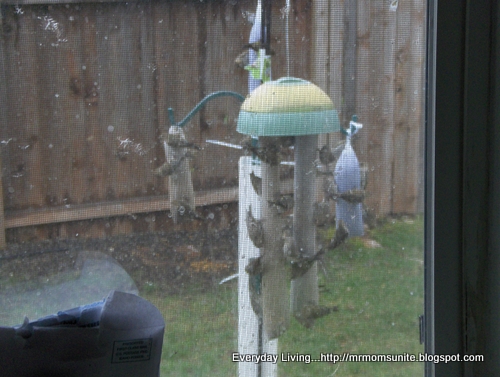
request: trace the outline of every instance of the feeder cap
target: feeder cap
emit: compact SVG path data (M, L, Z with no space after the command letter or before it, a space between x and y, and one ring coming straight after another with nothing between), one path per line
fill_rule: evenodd
M269 81L259 86L246 98L241 107L237 124L237 131L243 134L258 136L294 136L318 134L340 131L340 126L338 115L330 98L317 86L306 80L289 77L285 77L274 81Z

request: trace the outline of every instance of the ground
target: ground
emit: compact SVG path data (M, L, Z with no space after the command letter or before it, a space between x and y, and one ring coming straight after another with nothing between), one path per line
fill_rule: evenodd
M1 285L25 283L31 282L34 286L60 275L70 272L77 275L82 268L82 252L97 252L103 258L102 254L112 257L133 279L139 291L146 289L152 285L165 292L176 293L187 283L195 282L203 286L214 282L234 273L237 267L237 234L235 228L211 233L199 232L148 233L116 236L103 239L74 239L17 244L8 244L5 250L0 251L0 281Z

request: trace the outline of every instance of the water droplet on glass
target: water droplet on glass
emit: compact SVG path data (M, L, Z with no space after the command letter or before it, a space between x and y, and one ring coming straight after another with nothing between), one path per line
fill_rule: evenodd
M108 132L113 132L114 130L114 126L110 125L107 127Z

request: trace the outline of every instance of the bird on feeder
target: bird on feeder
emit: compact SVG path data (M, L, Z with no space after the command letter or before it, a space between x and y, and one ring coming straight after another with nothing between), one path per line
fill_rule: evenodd
M322 247L312 255L305 254L301 253L297 253L298 255L290 261L291 267L291 276L292 280L300 277L307 273L314 263L319 260L324 254L326 250Z
M325 179L323 186L324 195L327 200L336 200L338 195L338 191L337 186L335 181L332 176L331 178Z
M253 188L255 192L258 196L261 196L262 194L262 178L258 177L253 171L250 174L250 180Z
M262 249L263 257L262 262L264 271L262 279L263 327L269 339L279 337L288 326L290 311L305 320L300 314L304 306L317 304L318 299L316 274L307 273L325 251L316 251L313 212L315 185L315 174L309 175L317 157L317 135L340 131L338 115L330 98L318 87L308 81L287 77L278 80L267 82L253 90L243 103L238 118L237 131L246 135L258 136L260 146L246 142L242 147L262 160L262 197L265 241ZM285 230L284 234L276 237L276 230L285 223L277 208L291 207L291 200L283 200L280 190L278 165L284 154L285 149L293 144L295 160L293 205L293 230ZM292 273L291 286L287 281L290 276L290 268ZM287 295L289 286L291 294Z
M336 161L340 156L345 146L345 142L340 142L335 148L331 149L328 145L324 145L321 149L318 149L319 154L319 158L322 164L326 166L327 165Z
M253 258L250 258L248 263L245 268L245 270L249 276L249 292L251 305L254 312L259 318L262 318L262 298L261 294L262 282L262 274L263 270L262 268L261 257L257 257Z
M197 150L201 150L201 147L193 143L187 141L181 128L177 126L173 126L169 132L163 132L160 136L160 141L165 142L171 147L178 148L188 148Z
M251 49L254 51L258 53L261 49L265 49L267 54L269 55L273 55L276 53L272 50L268 48L270 47L263 44L259 39L258 41L246 44L242 47L245 49Z
M338 194L338 198L342 199L349 203L354 204L360 203L364 200L365 196L365 190L361 189L351 189L349 190Z
M317 203L314 204L314 209L313 216L314 222L317 227L321 227L329 223L331 218L330 211L330 206L328 202L324 201Z
M290 228L285 229L282 234L283 244L283 252L285 256L290 263L292 268L292 279L295 279L305 274L310 269L314 262L319 260L324 255L326 251L337 248L346 241L349 235L349 232L344 223L343 220L339 220L339 223L335 235L331 240L327 248L320 247L318 251L314 254L305 256L298 252L294 242Z
M279 198L280 199L274 200L269 200L268 202L272 209L273 208L280 214L282 214L288 211L293 209L294 204L294 200L292 195L284 195Z
M336 306L329 307L327 306L310 304L302 307L300 313L296 314L295 317L303 326L307 328L311 328L314 324L314 320L325 316L331 313L331 312L338 311L338 307Z
M298 257L293 238L292 230L290 227L286 227L283 231L282 235L283 245L283 253L287 260L291 261Z
M274 166L278 165L282 161L284 154L284 150L292 146L294 142L294 137L271 137L266 140L265 145L260 146L256 146L252 138L245 138L242 142L242 147L244 151L252 153L254 155L264 162Z
M304 256L298 251L293 238L292 230L290 227L286 227L283 231L281 236L283 243L283 253L287 260L290 264L292 269L291 276L293 280L305 274L316 260L317 260L324 254L324 250L322 248L312 256Z
M164 164L157 168L152 171L154 175L161 177L164 177L169 176L175 173L179 167L186 157L187 156L182 156L180 159L171 163L167 161Z
M172 200L171 204L173 211L175 207L175 209L179 215L183 216L186 218L200 220L202 221L206 219L199 215L196 211L191 205L187 199L181 200L183 199L180 200Z
M245 68L245 66L249 65L250 61L249 51L247 50L246 50L241 53L235 58L235 64L239 67L243 69Z
M331 250L336 248L346 241L349 235L349 231L345 225L344 221L342 220L338 220L338 222L336 232L334 238L332 238L327 248Z
M368 166L366 163L362 162L360 162L360 187L362 190L366 190L368 175Z
M247 229L249 237L257 248L262 248L264 244L264 233L263 228L262 221L255 218L252 213L251 207L250 205L247 214L246 219Z

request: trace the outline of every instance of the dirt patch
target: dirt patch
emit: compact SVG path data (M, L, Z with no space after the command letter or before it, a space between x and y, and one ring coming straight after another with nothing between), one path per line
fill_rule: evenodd
M105 239L84 239L50 240L33 243L9 244L5 250L0 251L0 286L12 285L23 283L25 287L36 286L50 280L52 284L57 284L58 276L78 275L82 267L82 252L100 252L112 258L131 276L140 292L149 289L160 289L166 293L179 293L187 284L208 287L219 282L223 278L234 273L237 268L237 232L235 228L221 231L205 232L164 232L113 236Z

